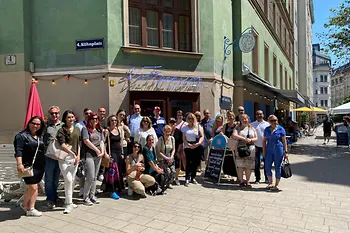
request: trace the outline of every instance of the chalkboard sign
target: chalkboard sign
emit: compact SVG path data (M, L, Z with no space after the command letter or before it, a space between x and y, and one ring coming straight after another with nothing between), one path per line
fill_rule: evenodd
M337 141L337 146L349 146L348 134L347 132L345 133L341 132L337 132L336 136L338 137L336 137Z
M225 154L225 150L223 149L213 149L211 148L209 153L208 162L205 173L205 177L210 178L216 181L216 183L219 183L220 179L221 171L223 160Z

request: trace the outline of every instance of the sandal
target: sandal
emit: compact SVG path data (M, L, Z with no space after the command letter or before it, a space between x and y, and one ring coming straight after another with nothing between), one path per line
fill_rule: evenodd
M246 187L246 183L244 182L242 182L238 184L240 185L238 186L242 187Z
M270 190L273 191L280 191L279 187L277 186L273 186L273 188L272 186Z
M245 183L245 186L248 188L252 188L252 185L249 183Z
M268 186L266 188L267 190L271 190L274 186L272 184L268 184Z

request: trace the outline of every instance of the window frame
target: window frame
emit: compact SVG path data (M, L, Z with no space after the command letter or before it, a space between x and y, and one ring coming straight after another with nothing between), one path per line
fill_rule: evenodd
M194 52L194 48L193 41L194 37L193 30L193 24L196 22L193 22L193 0L188 0L188 10L180 9L180 2L177 0L173 0L173 4L172 8L163 6L162 3L163 0L158 0L158 5L145 4L145 0L123 0L128 2L128 8L127 6L128 13L130 8L136 8L140 10L140 44L134 44L130 43L130 33L128 30L127 41L127 45L135 47L145 48L166 50L170 51L189 52ZM154 11L158 13L158 46L152 46L148 45L147 20L147 11ZM163 38L163 13L167 13L173 15L173 48L164 47ZM189 49L187 50L180 50L179 47L179 20L180 16L188 17L189 37L188 45ZM129 29L129 22L127 26Z

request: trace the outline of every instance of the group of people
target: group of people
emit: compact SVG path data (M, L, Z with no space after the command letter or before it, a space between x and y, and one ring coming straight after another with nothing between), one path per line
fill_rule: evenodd
M183 114L181 110L176 111L176 118L164 119L161 115L161 110L159 106L154 107L153 117L141 116L141 106L136 103L133 107L133 114L127 116L126 111L121 109L116 113L107 117L105 108L99 108L97 114L87 108L83 110L85 118L82 122L76 122L76 117L72 110L65 110L60 121L60 108L54 105L48 109L49 117L47 123L39 116L32 117L28 122L26 129L15 136L14 143L18 173L24 172L25 168L33 166L33 175L22 178L28 186L21 206L27 216L42 216L41 212L34 208L38 193L38 184L44 177L47 205L51 209L64 204L64 213L68 214L78 206L73 203L73 193L76 176L78 176L80 189L79 195L83 198L84 205L91 206L99 203L96 194L96 181L100 178L102 182L102 190L114 199L118 199L121 192L128 186L128 195L138 194L142 197L147 197L146 193L157 195L163 195L175 185L180 185L179 178L181 170L185 170L185 180L184 185L197 184L196 177L198 171L201 167L201 161L207 161L211 141L217 134L222 134L234 141L232 150L235 163L231 170L236 170L240 187L251 187L250 181L251 173L255 170L255 182L259 184L261 177L260 172L261 154L264 159L264 174L269 190L277 190L281 176L281 167L283 158L287 156L286 134L284 128L278 125L277 117L273 115L269 116L268 122L264 121L264 116L261 110L256 112L256 121L251 123L242 106L239 107L237 117L231 110L226 113L227 123L224 123L224 116L218 115L213 119L208 109L203 111L204 117L199 112ZM57 191L60 174L64 177L65 203L58 196ZM65 158L59 158L48 149L52 144L58 142L59 150L66 153ZM271 168L274 162L276 183L273 184Z

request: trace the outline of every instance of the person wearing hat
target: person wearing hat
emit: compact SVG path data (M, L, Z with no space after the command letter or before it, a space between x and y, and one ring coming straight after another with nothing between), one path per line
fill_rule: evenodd
M166 120L162 117L160 116L161 112L161 110L159 106L155 106L157 107L154 107L154 117L150 117L152 122L152 126L154 129L158 138L162 137L163 135L163 131L164 127L166 124Z

